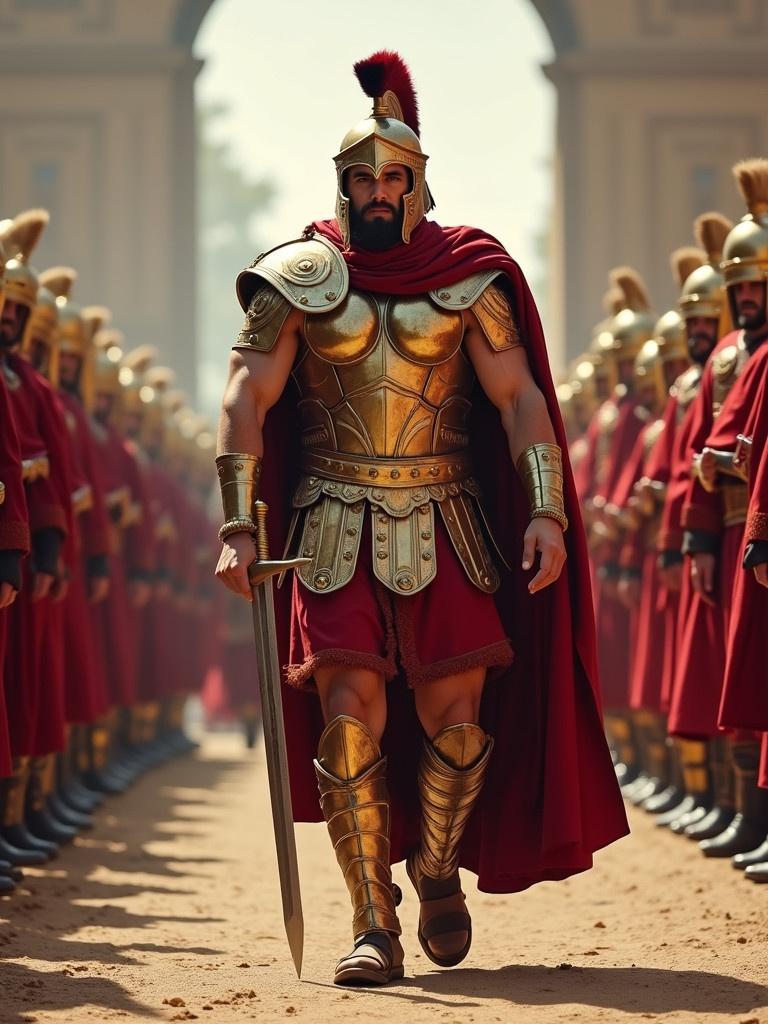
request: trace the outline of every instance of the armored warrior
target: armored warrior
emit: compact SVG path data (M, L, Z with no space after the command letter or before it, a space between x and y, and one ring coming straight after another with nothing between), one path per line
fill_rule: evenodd
M496 240L475 228L444 228L424 218L432 206L410 77L399 56L384 51L355 66L374 112L345 136L338 154L336 220L314 222L300 238L262 255L238 277L237 292L247 317L233 354L220 425L218 466L225 516L217 575L235 592L250 597L247 567L254 559L254 503L259 495L269 504L271 545L308 560L277 593L278 643L286 674L283 692L294 817L319 820L317 794L352 901L354 949L335 967L337 984L381 984L403 976L403 952L390 864L403 859L420 903L418 937L425 954L440 967L459 964L470 950L472 931L457 869L472 869L484 891L515 892L543 879L559 879L591 866L593 851L626 833L626 822L600 720L588 568L579 512L539 319L520 269Z
M689 556L691 584L703 604L717 604L722 626L722 659L730 625L733 586L739 567L747 510L747 488L744 481L731 476L722 486L714 487L708 472L708 461L698 458L706 448L724 449L721 439L742 431L752 407L746 382L760 379L768 334L766 299L765 219L768 206L768 160L744 161L734 167L734 174L749 212L735 225L724 242L722 267L732 319L739 327L721 339L703 374L701 388L693 403L690 448L696 455L682 513L682 524L685 530L684 549ZM709 857L724 857L751 852L764 838L768 802L757 786L759 742L750 731L731 733L729 748L735 776L735 818L721 834L701 840L701 850ZM700 708L700 735L715 736L719 733L718 717L723 688L723 666L716 677L703 678L692 673L693 661L689 662L680 686ZM730 395L743 373L745 377L736 401Z

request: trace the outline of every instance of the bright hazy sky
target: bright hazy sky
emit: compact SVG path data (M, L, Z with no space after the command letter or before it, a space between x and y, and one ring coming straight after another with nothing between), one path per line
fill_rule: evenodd
M333 214L335 181L332 161L344 133L371 110L353 75L352 63L381 48L397 49L409 64L419 97L423 148L431 157L426 169L438 205L433 217L445 224L467 223L482 227L501 239L534 283L544 270L535 252L535 237L545 226L550 206L552 141L554 130L554 90L543 76L539 66L551 58L551 41L529 0L394 0L372 3L332 0L217 0L203 23L195 50L207 63L198 80L198 99L205 104L223 100L231 110L218 129L239 161L257 178L266 176L277 181L281 192L269 216L261 224L262 240L268 247L297 236L308 221Z

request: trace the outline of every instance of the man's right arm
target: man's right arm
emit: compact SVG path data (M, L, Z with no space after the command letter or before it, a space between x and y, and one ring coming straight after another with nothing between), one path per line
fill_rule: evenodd
M219 424L217 455L240 454L262 458L264 453L262 428L268 411L279 400L289 378L298 348L303 312L293 309L283 324L276 343L269 351L251 350L241 346L231 353L229 377L225 391ZM250 600L251 593L246 570L255 557L252 534L246 529L229 534L224 540L216 572L217 577L236 594Z

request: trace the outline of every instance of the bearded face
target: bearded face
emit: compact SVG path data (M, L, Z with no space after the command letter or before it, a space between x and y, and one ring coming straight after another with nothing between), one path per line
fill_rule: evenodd
M12 300L6 300L0 315L0 346L4 349L13 349L21 343L26 325L31 311L27 306Z
M352 242L357 246L372 251L384 251L402 242L402 229L404 213L403 197L411 188L411 175L407 168L400 164L388 164L377 177L368 166L363 164L351 167L347 173L345 187L350 200L350 234Z
M718 321L711 317L697 316L686 319L686 331L688 352L692 362L702 366L706 363L718 340Z
M748 332L757 332L766 324L767 315L766 306L766 284L758 281L746 281L733 285L733 300L736 312L737 325L742 329Z

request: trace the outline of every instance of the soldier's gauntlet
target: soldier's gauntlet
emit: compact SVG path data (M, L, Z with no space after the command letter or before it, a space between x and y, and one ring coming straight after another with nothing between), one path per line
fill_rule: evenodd
M516 467L528 497L531 518L545 517L554 519L565 532L569 524L564 510L562 455L559 445L548 443L537 443L529 447L518 457Z
M257 531L254 506L258 498L262 459L254 455L238 453L228 453L217 456L216 461L224 515L224 522L219 531L219 538L223 541L232 534L245 531L255 534Z

